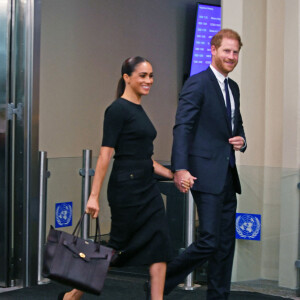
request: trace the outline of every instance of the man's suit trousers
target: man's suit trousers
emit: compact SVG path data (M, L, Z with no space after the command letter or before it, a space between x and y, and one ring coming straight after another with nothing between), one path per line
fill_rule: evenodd
M208 261L207 277L208 281L207 299L211 300L222 299L228 299L230 291L230 285L235 243L235 217L237 202L232 169L229 167L224 187L221 193L217 195L204 193L197 191L192 191L193 197L196 204L199 220L198 239L188 247L182 254L178 256L168 264L167 271L165 289L165 294L167 294L179 284L184 281L184 278L196 268Z

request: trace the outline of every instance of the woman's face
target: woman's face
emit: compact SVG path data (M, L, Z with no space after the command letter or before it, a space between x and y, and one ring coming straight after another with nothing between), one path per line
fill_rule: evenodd
M128 75L124 77L124 78L126 82L127 86L131 88L133 92L140 96L148 94L153 83L153 72L151 64L148 62L142 62L136 66L134 71L133 71L129 77Z

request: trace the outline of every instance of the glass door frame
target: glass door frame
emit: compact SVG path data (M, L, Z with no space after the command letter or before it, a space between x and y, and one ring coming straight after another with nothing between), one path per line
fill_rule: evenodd
M2 252L0 259L1 270L0 273L0 286L5 287L9 285L9 281L10 259L11 255L10 251L11 237L11 233L10 219L9 215L11 210L9 199L9 176L10 178L9 169L9 143L10 145L9 136L9 123L7 117L7 111L10 95L9 96L10 60L10 47L11 25L11 1L0 1L0 25L2 29L0 32L0 231L0 244Z
M5 247L5 259L10 262L0 272L0 283L4 286L30 286L37 284L38 231L39 223L39 155L38 149L39 109L39 79L40 57L40 14L41 0L0 0L0 15L4 19L4 9L7 16L6 21L7 27L5 32L0 34L6 35L7 40L6 55L6 64L7 70L5 80L5 102L0 108L4 111L5 121L5 151L2 151L0 159L6 161L0 171L5 177L2 194L0 194L0 207L6 215L4 219L0 224L0 233L6 232L3 243Z

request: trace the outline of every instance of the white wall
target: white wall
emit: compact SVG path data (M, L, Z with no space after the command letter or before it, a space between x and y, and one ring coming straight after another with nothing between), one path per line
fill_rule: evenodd
M296 187L299 180L300 153L299 142L300 122L299 105L299 5L298 1L274 0L254 0L250 1L228 0L223 0L223 27L233 27L241 34L244 45L242 49L238 72L233 72L232 77L236 76L236 80L240 83L241 93L241 108L246 132L248 147L246 153L240 155L239 166L242 184L243 194L239 197L238 212L262 214L262 242L255 242L238 240L233 276L234 281L255 279L259 278L277 280L280 286L296 288L296 269L294 264L298 257L299 205L299 192Z

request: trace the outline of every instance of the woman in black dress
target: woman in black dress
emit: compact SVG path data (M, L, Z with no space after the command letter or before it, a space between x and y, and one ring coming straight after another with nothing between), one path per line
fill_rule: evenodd
M149 269L151 288L151 300L162 300L165 280L166 264L171 259L171 245L163 201L155 179L153 177L153 173L173 180L173 173L152 159L153 151L153 141L156 136L156 131L141 105L141 97L148 94L153 83L153 73L151 64L145 59L141 57L133 57L126 60L122 66L122 76L118 84L117 99L106 109L105 114L102 145L97 163L90 197L85 211L95 218L99 215L99 196L103 181L110 161L114 153L114 162L108 185L108 199L111 211L111 228L109 246L116 250L118 254L113 266L129 266L148 265ZM63 299L80 299L83 293L77 289L65 294ZM189 187L189 182L181 182L187 191Z

